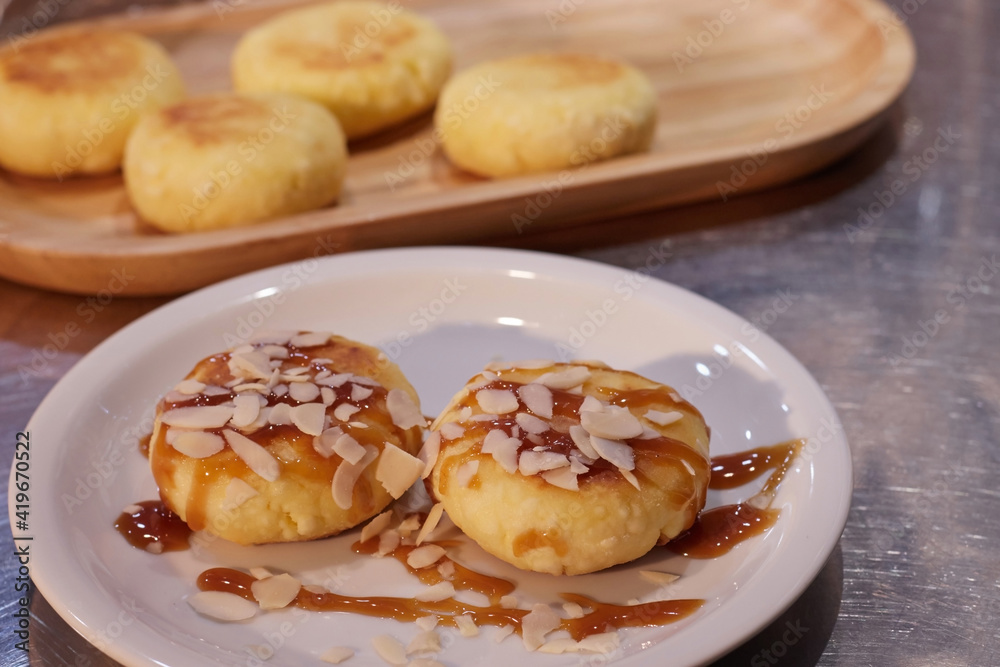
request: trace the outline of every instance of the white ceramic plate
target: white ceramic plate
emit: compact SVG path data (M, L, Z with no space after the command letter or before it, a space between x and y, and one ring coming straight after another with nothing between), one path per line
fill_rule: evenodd
M522 602L555 601L559 591L581 592L609 602L671 598L705 598L701 611L672 626L622 631L622 647L609 658L617 665L698 665L725 653L766 625L806 588L835 546L845 522L851 495L850 454L833 408L811 376L789 353L742 319L696 295L638 273L574 259L517 251L452 248L375 251L301 262L243 276L184 297L134 322L88 354L51 391L29 423L32 446L32 575L39 590L68 623L112 657L129 665L257 664L273 652L266 665L305 665L332 645L347 645L359 652L350 664L382 664L371 649L371 637L387 632L406 642L418 631L416 626L346 614L311 614L292 609L268 613L245 623L221 624L199 616L185 603L199 573L211 566L271 566L348 594L412 594L421 587L397 562L351 555L352 534L313 543L243 548L216 540L206 548L155 556L130 548L111 526L123 506L157 495L144 459L136 450L136 437L150 429L153 403L202 357L225 348L257 328L330 330L383 347L420 391L425 412L435 414L464 382L492 358L595 358L673 385L701 409L713 430L712 451L717 455L804 436L811 444L785 480L776 501L783 511L776 527L716 560L688 560L659 549L635 563L574 579L520 572L467 545L458 555L476 568L517 581ZM581 664L585 657L526 653L515 635L496 645L491 627L469 640L446 629L440 660L447 665L521 665L525 667ZM680 580L658 591L636 573L651 567L684 574ZM709 493L709 506L746 498L760 482L734 491ZM652 252L649 265L663 260Z

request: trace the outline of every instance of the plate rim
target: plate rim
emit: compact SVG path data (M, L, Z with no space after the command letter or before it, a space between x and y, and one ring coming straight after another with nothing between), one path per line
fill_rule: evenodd
M531 265L542 277L597 283L600 277L617 278L626 268L585 259L536 251L455 246L432 247L394 248L363 251L319 258L315 260L344 279L345 265L357 264L362 267L373 259L392 258L395 271L411 271L430 260L449 260L434 265L481 274L491 273L514 264ZM231 305L252 297L252 285L259 289L279 279L283 271L300 264L302 260L238 276L171 301L138 318L107 338L82 357L48 392L26 425L25 430L45 432L45 427L37 425L46 413L61 404L60 398L88 368L118 344L160 320L203 300L222 302ZM846 463L841 481L846 492L841 495L831 525L837 529L824 532L810 561L795 582L768 611L743 630L716 644L710 652L700 651L697 664L706 664L732 650L762 630L796 601L819 573L838 544L847 520L853 496L853 466L849 444L842 428L833 438L840 441L841 463ZM116 641L99 647L97 632L76 614L50 582L51 572L41 572L35 567L50 560L44 551L42 557L35 556L31 573L33 584L59 616L87 641L114 659L127 665L163 665L156 658L129 650ZM818 409L827 413L840 425L839 416L823 389L805 366L784 347L765 332L761 332L753 347L765 346L767 356L784 356L792 371L805 381L819 400ZM680 298L708 309L712 317L744 324L746 320L723 306L680 286L652 276L650 282ZM14 469L12 465L8 495L8 514L13 519ZM638 654L618 659L615 664L638 665L647 656ZM318 269L310 281L331 280ZM721 603L712 613L714 619L726 605Z

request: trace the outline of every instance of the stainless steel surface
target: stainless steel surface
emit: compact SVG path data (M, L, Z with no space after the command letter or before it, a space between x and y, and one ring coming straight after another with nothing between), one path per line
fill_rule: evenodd
M838 410L853 451L856 480L852 510L839 546L809 590L780 618L718 665L1000 665L1000 563L1000 492L995 481L1000 475L1000 254L1000 127L996 121L1000 104L1000 2L907 0L895 3L916 39L920 57L914 81L877 136L848 159L799 183L755 195L604 223L580 230L519 238L515 244L577 255L636 269L665 238L671 242L670 260L654 269L655 276L694 290L760 325L798 357L820 382ZM156 299L116 300L103 304L0 282L0 447L6 467L12 459L15 438L45 394L79 357L120 327L163 302ZM38 594L31 599L30 652L14 648L17 564L5 513L1 521L0 663L7 665L114 665L71 631ZM783 314L770 309L781 293L791 302ZM44 457L44 442L32 454Z

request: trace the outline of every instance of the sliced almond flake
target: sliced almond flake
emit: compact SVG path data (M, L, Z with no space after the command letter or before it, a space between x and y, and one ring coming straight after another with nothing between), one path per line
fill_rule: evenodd
M126 506L122 509L122 512L128 514L133 514L142 511L142 506L135 504L131 504Z
M236 509L249 500L260 493L246 482L239 478L232 478L226 488L225 495L223 502L223 509L228 510Z
M328 332L304 332L291 337L288 344L298 348L304 348L315 347L326 344L330 339L333 334Z
M305 375L281 375L280 378L283 381L289 384L289 387L294 386L292 385L308 382L311 378Z
M541 603L533 605L531 611L522 618L522 638L525 648L530 651L536 651L545 641L544 636L559 627L561 619L549 605Z
M432 629L428 629L421 632L414 636L406 647L407 656L416 653L432 653L440 651L442 647L439 634Z
M558 638L547 642L537 649L541 653L555 654L570 653L610 653L617 647L617 643L613 644L606 641L602 643L591 641L585 641L596 635L592 635L579 642L575 641L570 638Z
M545 471L541 473L541 477L548 483L554 486L573 491L579 491L578 473L573 471L571 467L562 467L556 469Z
M168 427L165 433L164 437L165 441L168 445L172 445L177 436L183 433L193 432L189 429L184 429Z
M413 549L407 556L407 564L414 569L420 569L428 567L438 562L446 553L444 548L435 544L428 544Z
M236 385L231 389L235 393L244 393L255 392L264 395L270 393L271 389L265 384L258 382L251 383L244 383Z
M400 389L390 389L386 398L386 405L394 424L401 429L407 429L419 426L426 426L426 421L419 408L407 392Z
M333 451L339 456L349 463L354 464L358 463L366 453L365 448L352 436L346 433L341 433L337 438L333 446Z
M505 414L516 411L519 407L519 402L514 392L510 390L490 389L482 389L476 392L476 400L481 409L486 413Z
M458 421L462 422L470 420L472 416L472 410L470 406L465 406L459 410L458 417Z
M572 619L577 618L582 618L584 615L584 611L581 605L574 602L565 602L562 606L567 617Z
M291 405L284 403L278 403L270 408L268 415L268 423L275 425L287 425L292 424L291 411Z
M499 360L495 360L488 363L484 368L486 370L495 372L499 371L510 370L515 367L509 362Z
M291 398L302 403L308 403L316 400L320 395L320 390L318 386L310 382L306 381L293 384L289 386L289 394Z
M145 552L146 551L153 554L159 554L163 553L164 549L164 545L161 541L148 542L144 548Z
M427 602L441 601L455 596L455 589L451 582L443 581L429 587L414 595L414 599Z
M358 375L355 374L350 377L351 381L356 384L360 384L372 387L378 387L382 385L375 379L371 377Z
M258 566L250 567L248 571L256 580L264 579L275 575L271 571L264 567Z
M513 609L518 607L518 601L516 597L512 595L505 595L500 598L499 603L502 608L509 609Z
M438 624L438 617L435 615L430 615L417 618L414 622L422 631L429 631L435 628Z
M601 457L614 465L619 469L630 470L634 469L634 450L626 444L619 441L591 435L591 442L594 448Z
M189 429L202 429L219 428L225 425L233 415L234 407L219 405L217 406L198 406L175 408L164 412L160 418L162 422L170 426Z
M658 585L664 585L669 584L679 579L679 575L673 573L649 570L640 570L639 575L644 579Z
M473 478L476 476L479 466L479 460L472 460L464 463L457 469L455 479L457 484L463 488L468 487Z
M284 345L271 344L263 346L259 349L273 359L285 359L289 358L290 354L289 350Z
M662 437L661 433L645 424L643 424L643 433L637 438L640 439L647 440Z
M346 423L353 428L364 429L369 428L369 425L363 422L358 421L354 421L350 421Z
M372 644L377 654L386 662L391 665L401 666L407 664L407 660L405 647L395 638L387 634L383 634L377 636L372 639Z
M278 462L265 448L239 433L226 428L222 433L229 445L240 459L255 473L266 480L272 482L276 480L280 474L280 466Z
M234 426L241 427L245 427L253 423L257 418L260 412L261 404L257 394L240 394L234 397L234 401L235 407L231 421Z
M188 604L198 613L221 621L236 621L243 620L253 617L257 612L258 608L257 604L232 593L217 591L201 591L187 598Z
M321 399L324 404L328 406L332 404L336 399L336 395L334 391L328 387L324 386L320 388Z
M557 452L545 451L540 452L529 450L521 453L518 460L518 470L522 475L529 476L537 474L543 471L551 470L565 466L568 467L570 463L567 457L563 454Z
M447 422L438 427L442 437L450 440L454 440L462 437L465 432L465 428L460 424L456 422Z
M306 584L308 585L303 585L302 589L311 593L322 594L328 593L330 591L322 586L317 585L313 584Z
M200 459L212 456L222 451L226 444L218 435L201 431L186 431L175 436L171 445L177 451L191 458Z
M516 424L512 426L511 431L511 435L512 437L520 439L521 438L520 427Z
M688 461L684 459L681 459L682 464L685 468L689 474L693 476L696 475L696 471Z
M310 364L317 365L324 365L333 363L333 359L325 357L315 357L310 360Z
M540 434L549 430L549 424L545 421L533 415L521 412L517 414L515 418L519 427L529 434Z
M526 441L530 442L536 446L543 447L545 443L544 439L540 435L534 434L528 434L525 438Z
M267 386L272 389L278 385L281 376L280 373L280 368L272 369L272 373L267 382Z
M391 553L398 547L401 542L401 536L399 532L393 529L390 529L383 532L379 535L379 547L376 556L385 556Z
M290 389L289 385L285 384L277 384L271 389L271 393L278 397L282 397L288 394Z
M551 367L555 365L554 361L550 359L528 359L511 362L510 367L518 369L531 370L538 370Z
M379 456L379 451L374 445L364 445L366 452L362 459L355 464L351 464L345 461L340 464L334 474L331 486L334 500L338 507L345 510L349 509L353 503L353 493L356 482L366 467Z
M581 425L572 425L569 430L569 434L574 443L583 455L593 460L600 458L599 454L593 445L591 437Z
M202 391L201 393L207 396L214 396L231 393L229 388L223 387L215 385L207 385Z
M261 608L265 610L278 609L286 607L295 599L301 588L301 582L288 574L281 574L252 582L251 591Z
M238 354L242 354L254 351L255 350L255 346L251 344L244 344L230 350L230 353Z
M479 629L471 616L463 615L457 615L453 618L460 633L464 637L471 637L479 635Z
M584 366L570 366L560 370L545 373L534 380L533 382L555 389L570 389L587 381L591 375L590 369Z
M326 386L335 388L341 386L351 379L352 375L351 373L339 373L321 379L317 376L315 379L316 383Z
M608 406L596 397L588 395L584 399L579 410L581 412L587 411L588 412L602 412Z
M292 331L264 331L254 335L248 342L252 344L263 345L271 344L285 346L296 332Z
M403 521L399 524L398 528L403 535L408 535L414 531L418 530L422 524L420 514L414 513L406 516ZM434 511L432 507L431 513L426 517L428 522Z
M358 406L347 403L342 403L334 409L334 417L341 422L348 422L352 416L362 409Z
M455 564L452 560L447 560L438 564L437 571L445 581L453 581L455 574Z
M233 375L251 380L258 379L267 380L271 375L270 359L266 354L258 350L237 354L232 354L228 362L228 366Z
M308 403L291 407L290 412L291 422L301 431L309 435L320 435L324 429L326 413L325 414L326 406L320 403Z
M195 379L186 379L175 385L173 389L177 392L189 396L199 394L206 388L206 384Z
M378 515L366 524L362 529L360 538L360 542L364 543L388 528L391 523L393 514L390 509Z
M518 450L521 444L516 438L505 438L504 442L497 446L491 454L494 459L508 474L514 474L518 469L519 465L518 454Z
M355 402L359 402L370 397L374 391L371 387L367 387L357 384L352 384L351 391L351 400Z
M429 435L423 444L418 456L419 459L424 462L424 468L422 472L421 477L425 479L430 475L437 460L440 451L441 437L440 432L436 431Z
M385 443L375 474L376 478L393 498L398 499L421 477L425 466L423 461L398 447L389 443Z
M494 413L482 413L471 417L469 421L478 422L493 422L498 420L499 416Z
M419 545L427 538L438 525L443 515L444 507L443 503L438 502L433 505L426 518L416 538L416 544Z
M570 471L577 474L583 474L589 470L588 464L579 457L574 455L571 453L569 457L570 461Z
M617 632L613 631L591 635L585 638L577 643L577 651L606 654L614 652L620 645L620 638Z
M318 381L324 379L328 377L332 374L331 370L327 368L323 368L323 369L316 373L313 380ZM312 363L314 364L322 362L326 362L327 360L312 359Z
M349 659L355 655L355 650L345 647L332 647L319 656L321 661L331 664L339 664Z
M494 635L494 642L499 643L509 636L514 632L513 626L509 625L505 625L497 628Z
M553 396L549 388L541 384L532 383L522 385L518 389L518 394L525 405L531 412L540 417L547 419L551 419L553 415Z
M409 662L407 667L445 667L444 664L436 660L429 658L415 658Z
M224 387L231 388L246 381L242 378L238 377L225 383L224 382Z
M481 445L481 452L485 454L491 454L499 447L505 444L509 437L502 429L491 429L485 436Z
M619 468L618 471L632 486L638 490L640 490L639 482L635 475L630 471L625 469Z
M676 422L682 419L684 415L678 411L674 411L666 412L650 409L643 415L646 419L660 426L665 426Z
M298 376L304 374L309 373L310 369L308 366L299 366L284 370L282 374L289 376Z
M581 411L580 416L581 424L591 435L614 440L623 440L636 437L643 433L643 426L635 416L625 408L618 406L609 406L603 411L599 412Z

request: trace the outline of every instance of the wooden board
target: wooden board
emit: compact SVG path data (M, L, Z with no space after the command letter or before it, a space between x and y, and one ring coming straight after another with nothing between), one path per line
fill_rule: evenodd
M454 41L457 69L491 58L540 50L589 52L624 58L648 73L659 93L659 122L651 152L598 163L573 171L493 181L475 178L451 166L435 143L429 114L378 137L353 144L344 194L340 205L240 229L189 235L165 235L152 230L134 216L119 175L51 183L0 171L0 275L16 281L74 293L170 294L189 290L247 271L297 259L364 248L418 244L470 243L607 219L642 210L757 190L802 176L845 155L870 135L911 77L916 55L910 34L886 6L876 0L545 0L505 0L491 4L416 0L405 5L433 19ZM143 32L164 43L181 69L191 94L229 89L228 56L245 29L300 3L216 0L203 4L94 21Z

